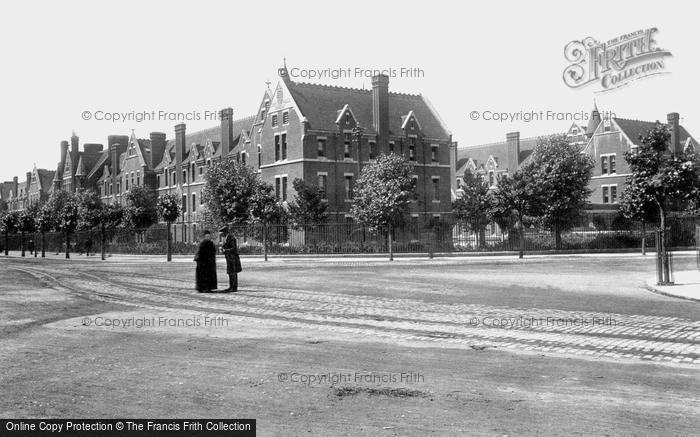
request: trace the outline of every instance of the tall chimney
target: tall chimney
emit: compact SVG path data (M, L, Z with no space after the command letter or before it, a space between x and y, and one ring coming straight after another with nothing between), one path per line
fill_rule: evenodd
M519 132L511 132L506 134L507 152L506 150L507 162L507 166L509 174L512 175L517 170L519 165L520 147L520 136Z
M28 194L29 187L31 183L32 177L32 172L26 172L26 182L27 180L26 186L27 192Z
M183 183L182 176L182 163L185 152L186 130L186 125L182 123L175 126L175 132L176 140L175 138L176 158L176 180L177 186L181 187Z
M111 170L113 200L113 204L117 204L117 177L119 170L118 168L119 164L119 153L120 143L112 143L110 147L111 157Z
M388 142L389 130L389 93L388 89L389 79L388 75L377 75L372 77L372 100L373 126L377 133L378 150L386 150Z
M233 134L233 109L229 107L224 109L220 111L221 129L221 156L224 160L228 155L232 148Z
M18 178L19 177L15 176L13 178L13 198L16 198L18 195L19 184L18 183Z
M155 167L162 160L165 150L167 142L166 139L166 134L161 132L150 132L151 148L151 167Z
M60 145L61 149L61 165L65 164L67 154L69 146L69 142L64 140L65 141L61 141ZM61 171L63 171L63 168L61 168Z
M667 119L670 131L671 131L671 142L670 149L673 154L678 154L682 153L682 149L680 141L680 128L679 121L680 117L678 112L674 112L667 114Z
M74 161L77 156L79 149L79 137L73 132L71 136L71 156ZM77 164L75 161L73 165Z

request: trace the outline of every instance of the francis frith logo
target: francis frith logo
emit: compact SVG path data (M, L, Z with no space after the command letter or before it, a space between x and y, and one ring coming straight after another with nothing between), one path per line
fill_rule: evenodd
M665 57L672 56L669 51L658 47L655 38L658 28L651 28L622 35L606 42L599 42L591 37L570 42L565 48L565 58L572 63L565 68L563 75L563 79L566 85L572 88L579 88L596 83L600 83L601 91L608 91L625 86L636 80L654 75L666 73Z

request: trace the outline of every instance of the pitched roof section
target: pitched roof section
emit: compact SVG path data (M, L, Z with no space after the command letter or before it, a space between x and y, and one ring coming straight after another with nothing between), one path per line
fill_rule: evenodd
M39 178L39 182L40 186L43 191L48 192L52 185L53 180L55 175L55 171L48 170L44 169L37 169L37 173Z
M457 164L456 165L457 170L462 169L470 158L475 162L477 169L486 164L487 160L491 157L503 159L507 156L507 141L503 141L487 144L462 147L458 148ZM538 137L520 138L520 146L519 163L523 162L531 155L537 144Z
M289 81L286 84L295 102L310 124L311 128L325 130L337 130L336 119L338 113L347 103L360 124L369 133L373 133L372 90L366 90L305 83L297 83ZM401 125L404 117L413 111L423 130L424 135L431 138L448 138L450 134L443 126L438 116L433 111L428 102L420 95L413 95L389 92L389 126L390 134L398 135L402 133Z
M640 136L645 136L649 130L651 130L655 128L657 122L634 120L619 118L614 118L614 121L630 140L636 144L640 141ZM686 142L688 138L691 138L693 142L697 144L695 140L683 126L679 126L679 140L682 144Z

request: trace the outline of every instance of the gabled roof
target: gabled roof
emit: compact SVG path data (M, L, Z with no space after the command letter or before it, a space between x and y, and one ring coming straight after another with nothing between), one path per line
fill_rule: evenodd
M462 167L465 167L470 158L473 160L477 168L486 163L491 155L496 159L504 159L507 155L507 141L502 141L487 144L461 147L458 148L457 162L456 167L458 171L458 175L460 175L459 170L463 172ZM538 137L520 138L520 145L519 164L521 164L530 156L537 145ZM515 169L509 169L510 172Z
M214 152L214 156L219 156L221 152L221 126L217 126L185 135L185 150L187 155L183 156L183 163L190 162L192 158L189 153L195 144L199 153L203 154L208 143L211 143ZM249 135L253 123L255 119L255 115L253 115L233 121L233 137L230 152L237 146L243 133ZM168 166L175 161L175 146L176 144L175 139L168 140L163 158L155 168L155 170L160 170ZM170 158L166 161L166 155Z
M329 130L337 130L336 120L338 112L347 104L366 133L373 133L372 90L368 90L286 81L287 86L292 97L312 129ZM432 138L448 138L450 134L430 105L421 95L413 95L389 92L389 134L402 135L402 117L413 111L416 117L420 121L424 136Z
M38 180L40 189L47 193L52 186L52 182L55 175L55 171L48 170L44 169L37 169Z
M75 176L84 176L85 174L85 168L82 155L81 155L79 159L78 164L76 168L76 171Z
M648 131L654 129L657 123L648 121L626 119L622 118L613 118L616 124L633 143L638 144L640 138L646 135ZM690 137L694 143L697 144L695 140L683 126L679 126L679 140L681 144L684 144Z

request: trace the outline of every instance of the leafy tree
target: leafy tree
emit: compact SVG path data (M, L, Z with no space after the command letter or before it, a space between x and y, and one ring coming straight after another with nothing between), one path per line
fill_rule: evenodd
M289 204L289 212L292 219L297 226L308 224L321 224L326 222L328 218L327 209L327 202L324 201L324 197L322 192L317 185L306 183L303 179L297 178L293 181L293 186L296 192L293 202Z
M0 213L3 213L9 210L8 205L6 201L2 199L0 199Z
M539 185L540 205L542 209L537 214L542 225L555 233L556 248L561 249L561 232L568 229L578 221L584 209L591 191L588 187L594 166L594 162L590 156L581 153L579 146L570 144L563 134L538 138L538 144L533 153L531 159L521 171L531 173L535 183Z
M54 212L54 229L59 232L63 233L65 237L65 257L70 259L70 236L78 227L80 219L79 204L76 195L63 190L58 190L53 192L46 205Z
M253 199L261 183L259 176L252 167L238 163L233 158L226 158L212 164L205 176L206 185L203 190L202 195L208 212L211 216L212 221L220 224L227 223L246 223L252 221L251 210Z
M173 222L175 222L180 215L181 211L179 197L173 194L166 194L158 197L157 208L158 216L167 223L167 261L172 261L172 244L171 227Z
M36 226L35 217L37 208L36 204L35 204L21 211L18 216L17 229L20 234L20 238L21 256L25 258L25 235L29 233L30 234L36 231Z
M101 259L106 260L106 245L108 234L121 225L125 214L124 208L119 204L102 204L99 213L99 219L98 219L101 237Z
M157 200L155 191L144 186L138 186L132 188L126 195L126 206L124 209L124 219L123 221L126 226L135 230L139 236L142 236L143 232L158 221Z
M405 158L392 153L388 155L382 154L373 162L363 167L354 188L354 200L351 211L356 220L360 223L369 227L370 231L376 231L384 228L388 228L388 236L390 260L393 260L392 236L393 229L404 224L413 194L414 183L412 178L413 167Z
M638 211L640 215L645 215L655 209L658 213L660 224L661 236L660 247L663 260L663 281L667 283L670 279L670 268L666 252L666 222L668 211L674 204L692 201L692 197L700 185L697 170L697 157L692 153L671 153L670 146L671 133L668 126L659 123L644 136L640 137L640 144L636 151L626 153L625 158L629 165L631 174L627 178L627 183L622 198L623 208L634 212Z
M80 219L79 220L79 228L85 230L91 230L100 225L103 204L99 195L96 191L92 190L83 189L75 193L75 199L78 205Z
M36 222L37 228L41 235L42 253L42 258L45 258L46 241L45 237L46 233L51 232L56 226L56 215L51 204L49 202L42 204L37 212L36 217Z
M519 258L523 257L524 230L527 223L531 223L542 208L542 196L539 190L539 186L531 173L525 171L521 168L511 176L503 176L498 179L498 188L493 193L493 202L491 206L491 216L502 229L516 229L519 240Z
M4 235L5 245L5 256L9 255L8 254L8 250L9 244L8 238L9 234L13 234L16 233L19 227L19 214L13 211L4 213L0 219L0 227Z
M457 218L468 226L469 230L476 233L477 237L477 245L485 245L485 237L484 233L486 226L490 223L491 219L492 197L489 192L488 182L479 174L473 174L468 168L464 173L462 186L460 187L464 193L454 201L452 205Z
M273 233L273 238L270 238L269 231L270 224L284 225L287 220L287 213L283 206L276 199L274 190L271 184L259 181L250 200L249 212L251 222L262 225L253 231L253 237L263 240L264 256L267 262L268 246L272 243L282 243L288 239L287 229L286 226L276 226L277 232Z

